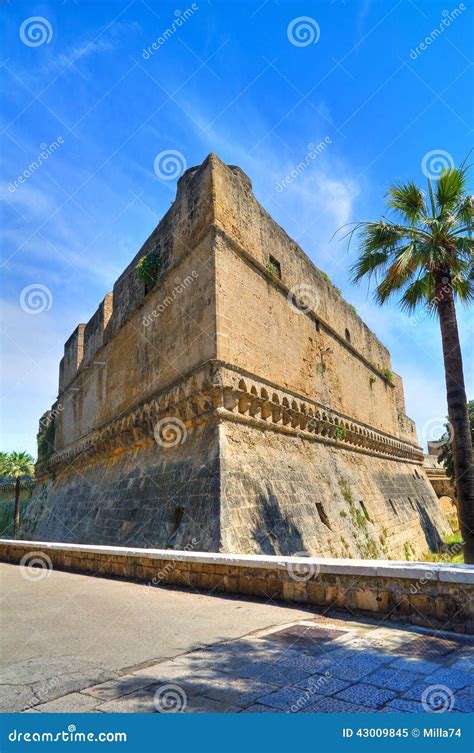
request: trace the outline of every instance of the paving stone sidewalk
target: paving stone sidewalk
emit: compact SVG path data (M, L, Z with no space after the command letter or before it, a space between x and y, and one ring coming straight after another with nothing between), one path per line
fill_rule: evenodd
M82 689L27 709L29 713L56 712L198 713L215 712L233 713L384 712L418 712L433 713L474 711L474 638L413 628L378 626L367 622L309 615L309 619L258 631L241 638L224 642L149 664L111 680Z

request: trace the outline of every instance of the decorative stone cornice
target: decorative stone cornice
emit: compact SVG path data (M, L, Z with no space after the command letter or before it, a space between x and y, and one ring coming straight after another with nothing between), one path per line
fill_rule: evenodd
M91 462L94 457L155 442L154 430L157 422L167 417L178 419L186 428L188 433L211 421L230 421L249 424L262 430L270 430L339 447L348 450L395 460L423 464L423 453L421 448L349 418L304 396L297 396L281 389L271 387L268 383L241 373L236 368L218 361L210 361L191 375L129 410L120 417L90 434L79 442L64 451L55 453L47 460L37 465L37 477L40 478ZM166 442L160 449L166 450Z

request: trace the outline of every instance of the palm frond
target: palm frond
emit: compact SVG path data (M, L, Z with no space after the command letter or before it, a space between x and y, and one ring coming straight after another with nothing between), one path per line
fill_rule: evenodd
M398 212L412 224L418 222L427 211L426 203L424 194L416 185L412 180L404 184L400 182L395 184L389 188L387 195L388 197L387 204Z
M403 288L409 281L416 269L420 267L420 259L414 244L409 243L408 245L398 251L395 261L391 265L386 271L384 279L379 283L375 291L374 298L381 306L397 291Z
M457 256L462 260L465 260L472 265L474 264L474 238L466 236L455 236L453 240L456 247Z
M468 304L474 302L474 275L468 277L456 276L452 282L454 295L463 303Z
M5 475L15 477L23 475L27 475L32 476L34 473L34 461L31 455L24 451L22 452L10 452L5 461L3 470Z
M355 283L361 280L364 276L368 275L370 276L378 270L382 272L390 260L390 256L388 252L384 250L372 250L368 249L361 253L357 261L350 269L351 280Z
M424 275L413 282L407 287L400 301L401 308L410 313L412 313L421 303L427 303L429 307L434 300L435 292L435 282L432 274L429 272Z
M365 250L371 250L376 251L382 249L388 250L394 249L399 242L403 240L404 232L398 228L394 223L382 222L367 223L363 231L361 245Z
M471 233L474 229L474 195L467 195L462 198L454 209L454 214L462 223L466 225L466 231Z
M395 293L399 294L402 308L411 311L423 302L432 314L437 311L435 280L445 276L449 280L454 279L453 285L449 284L449 291L464 301L472 300L474 295L474 197L465 195L467 168L463 165L459 168L446 169L435 184L428 177L428 191L426 196L412 181L394 184L388 192L387 203L400 216L393 221L388 217L382 217L380 221L355 223L350 234L350 243L356 232L359 239L359 252L358 259L351 269L352 280L357 283L365 276L376 279L375 299L381 305Z
M451 277L451 284L454 295L463 303L466 304L471 303L474 299L474 266L471 262L464 260L459 260L456 271Z
M444 169L436 185L436 201L439 213L441 215L450 210L461 201L466 188L466 173L465 169L452 167Z

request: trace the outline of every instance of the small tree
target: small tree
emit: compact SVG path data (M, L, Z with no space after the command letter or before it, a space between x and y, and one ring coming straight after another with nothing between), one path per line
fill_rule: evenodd
M15 478L15 497L14 520L14 539L17 536L20 524L20 498L21 476L34 476L34 461L31 455L26 452L12 452L9 454L1 453L0 460L0 472L3 477L11 477Z

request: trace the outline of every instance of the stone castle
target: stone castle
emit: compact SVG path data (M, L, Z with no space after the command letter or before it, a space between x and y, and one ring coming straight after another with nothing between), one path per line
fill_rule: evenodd
M37 475L38 484L22 524L22 539L263 554L307 553L333 557L416 558L438 543L449 528L425 474L414 422L405 415L402 379L391 371L390 354L326 277L256 201L249 178L238 167L226 165L213 153L198 167L188 169L180 178L174 203L87 323L79 325L67 341L60 367L58 400L39 422ZM136 270L141 258L155 276L145 284Z

